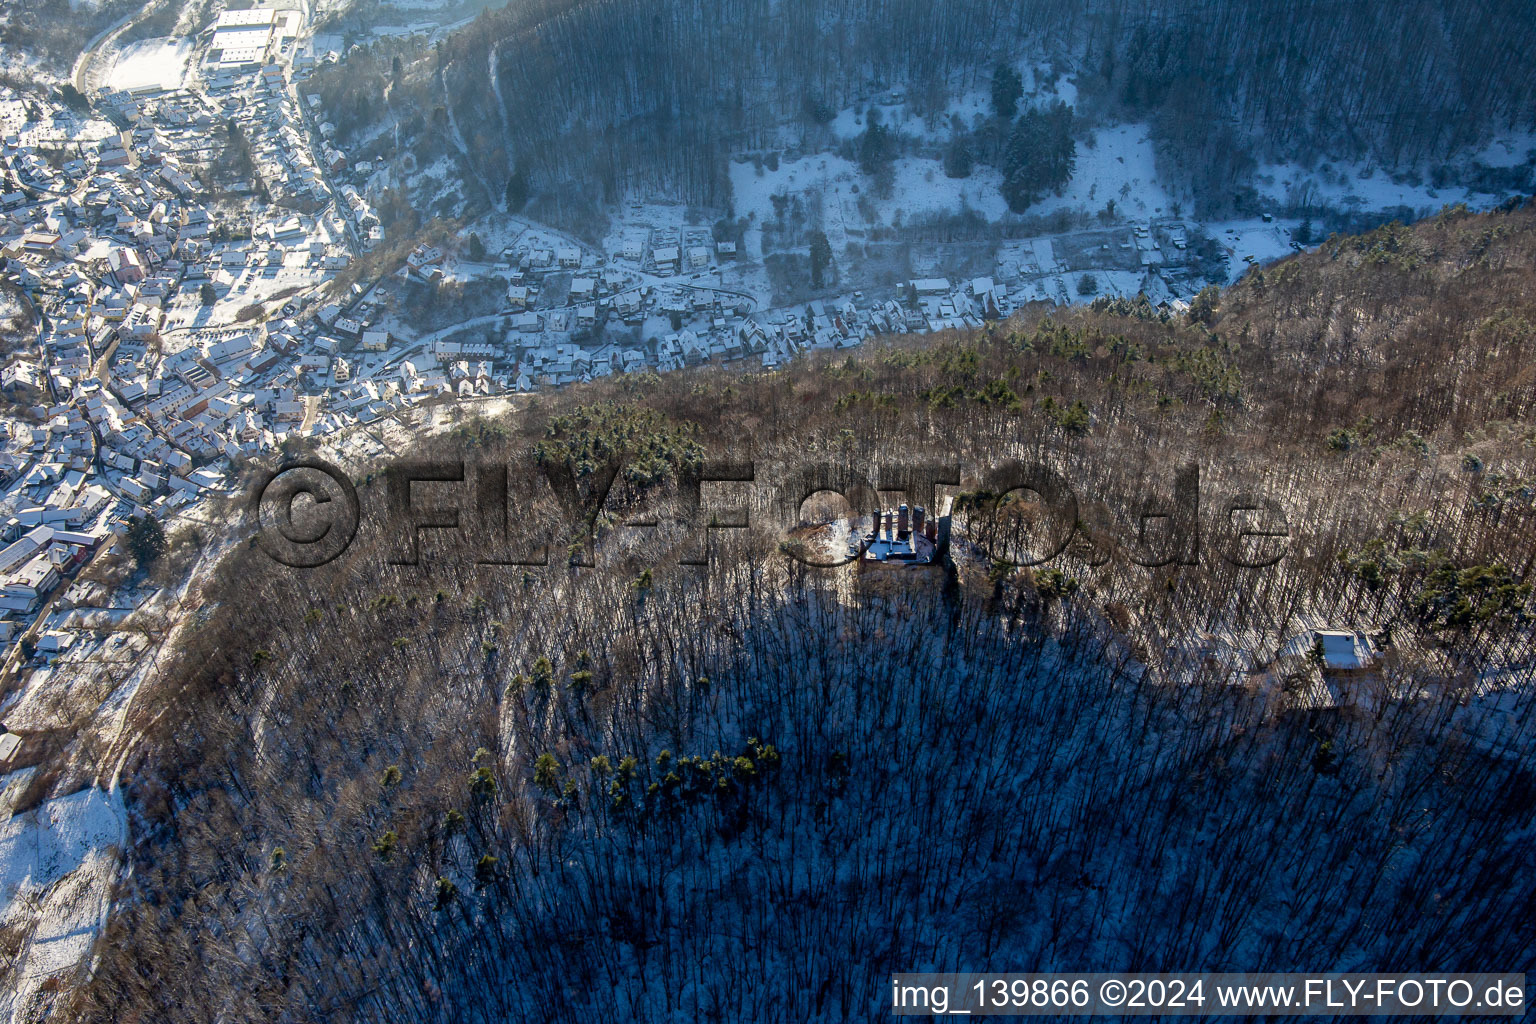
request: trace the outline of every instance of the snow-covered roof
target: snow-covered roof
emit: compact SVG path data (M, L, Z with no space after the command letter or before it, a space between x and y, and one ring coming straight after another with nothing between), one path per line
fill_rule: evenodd
M1331 630L1317 630L1317 637L1321 644L1324 664L1328 669L1343 670L1358 669L1368 667L1373 661L1373 653L1367 641L1354 632Z

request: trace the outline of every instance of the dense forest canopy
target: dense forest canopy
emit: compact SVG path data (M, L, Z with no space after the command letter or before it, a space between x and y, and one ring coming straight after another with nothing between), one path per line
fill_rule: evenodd
M385 91L390 66L365 50L320 80L344 136L359 137L384 111L376 101L384 90L424 137L459 126L473 172L499 189L521 160L545 187L583 187L610 202L624 185L665 186L688 200L724 206L730 199L723 167L728 152L782 147L785 120L796 120L808 146L829 114L899 89L919 114L939 114L955 90L986 88L996 62L1021 63L1075 76L1080 110L1152 121L1175 177L1199 194L1233 187L1254 158L1376 157L1392 165L1438 160L1513 124L1529 124L1536 83L1522 68L1536 32L1527 4L1512 0L1452 3L1233 2L1229 0L954 0L939 4L923 0L531 0L486 13L435 48L422 50Z
M415 452L509 467L519 531L554 547L548 567L478 568L463 558L395 564L376 467L353 466L369 520L345 556L316 571L283 571L252 545L237 545L197 603L206 617L134 715L141 742L124 774L133 816L132 867L90 983L66 998L69 1019L104 1021L874 1019L893 971L923 969L1307 970L1329 963L1359 970L1522 968L1536 949L1530 842L1533 813L1530 578L1536 567L1536 209L1527 207L1342 237L1201 296L1183 315L1124 298L1066 310L1028 309L1007 322L754 373L723 367L610 379L547 395L514 416L464 421ZM808 459L865 472L894 453L984 467L1008 456L1056 465L1083 496L1072 546L1047 569L961 557L942 583L885 586L800 567L771 518L716 544L709 570L681 564L682 477L703 458L753 458L764 480ZM1250 570L1213 560L1146 568L1126 562L1114 539L1136 534L1124 517L1194 462L1210 486L1272 496L1291 516L1294 549L1279 567ZM1319 621L1373 630L1388 647L1380 679L1318 701L1303 651L1287 662L1282 643ZM536 481L553 466L588 488L611 458L626 468L596 524L606 553L587 568ZM1215 638L1248 648L1255 665L1233 672Z

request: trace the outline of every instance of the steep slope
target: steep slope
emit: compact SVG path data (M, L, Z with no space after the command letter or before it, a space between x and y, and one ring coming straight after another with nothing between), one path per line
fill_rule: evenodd
M868 103L895 90L942 135L949 97L985 89L999 60L1039 69L1051 78L1070 71L1084 111L1151 121L1180 184L1215 194L1241 187L1242 154L1301 161L1371 156L1394 167L1441 160L1512 125L1528 126L1532 85L1521 64L1533 31L1526 7L1516 2L1382 4L1236 3L1225 0L1098 0L1094 2L974 0L937 4L907 0L684 0L660 5L640 0L537 0L489 12L439 46L406 53L399 71L377 44L316 79L345 141L370 137L397 115L423 156L456 151L446 133L447 111L466 126L469 159L479 175L502 184L520 160L551 193L614 201L623 187L663 188L691 201L724 207L730 199L724 166L728 152L835 145L824 123L841 108Z
M145 744L130 776L134 866L93 979L59 1008L77 1020L868 1020L885 1011L887 975L905 969L1525 969L1532 961L1532 674L1529 615L1536 392L1536 213L1530 207L1337 239L1199 300L1187 318L1129 302L1026 313L977 333L908 341L764 375L720 368L573 387L500 422L470 421L414 454L511 467L514 542L551 541L550 566L479 566L487 536L459 551L428 538L418 566L404 566L381 467L353 466L365 510L357 543L319 570L285 570L243 545L204 600L206 627L145 708ZM832 479L934 461L966 467L954 573L895 587L802 565L770 492L814 464ZM1207 553L1195 564L1137 565L1136 516L1191 462L1212 494L1253 490L1277 500L1291 520L1291 553L1277 566L1241 569ZM1080 497L1074 544L1047 569L1015 569L964 546L989 531L984 470L1011 456L1055 467ZM751 507L750 529L719 532L708 569L689 566L688 481L707 460L753 460L758 483L724 499ZM1306 658L1283 650L1306 624L1391 633L1380 677L1320 696ZM610 465L617 473L589 568L583 530L542 477L589 495ZM416 500L469 502L476 475Z

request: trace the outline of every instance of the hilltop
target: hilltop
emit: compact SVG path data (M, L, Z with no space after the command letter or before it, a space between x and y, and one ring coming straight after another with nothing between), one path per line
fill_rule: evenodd
M406 456L508 466L516 539L549 541L550 565L487 568L431 539L418 566L400 566L384 466L349 465L364 508L357 542L322 569L282 569L254 543L235 545L201 594L174 666L144 685L130 724L139 744L125 771L131 861L93 977L56 1007L79 1020L474 1020L867 1019L882 1011L890 972L921 969L1463 969L1530 962L1532 682L1528 583L1536 557L1536 207L1516 205L1340 237L1196 297L1185 312L1125 298L1062 309L1039 303L985 327L801 358L773 373L719 366L580 384L421 441ZM687 484L706 462L747 461L767 491L811 463L852 475L946 460L963 466L953 567L931 586L877 586L800 564L767 495L706 497L750 506L748 529L716 532L707 569L686 564L696 543ZM1181 467L1196 465L1204 496L1256 492L1285 510L1291 550L1278 565L1243 569L1215 557L1137 565L1137 515L1150 503L1170 507ZM1046 567L1015 568L972 547L996 519L1029 522L1030 502L990 502L983 470L1012 457L1052 466L1079 496L1072 544ZM609 464L618 470L590 554L545 475L589 494ZM1367 676L1331 675L1310 642L1324 628L1369 638L1381 655Z

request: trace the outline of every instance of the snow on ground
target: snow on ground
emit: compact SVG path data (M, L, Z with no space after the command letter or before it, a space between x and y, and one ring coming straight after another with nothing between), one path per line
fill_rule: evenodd
M506 250L546 250L554 252L571 246L583 252L583 265L589 274L596 273L589 252L591 247L570 235L519 216L492 211L470 225L459 237L466 242L471 234L478 236L486 254L483 262L477 263L468 260L466 248L444 263L445 280L467 281L504 275L508 271L502 260ZM410 337L418 333L414 328L401 324L402 336ZM610 258L615 250L607 248Z
M1464 202L1472 208L1487 207L1505 197L1457 186L1437 189L1423 180L1423 174L1394 177L1372 164L1337 160L1321 162L1313 170L1294 164L1269 164L1260 166L1254 178L1260 195L1279 204L1295 207L1307 206L1376 211L1403 206L1413 209L1418 216L1433 213L1445 206ZM1536 152L1536 131L1521 131L1503 135L1464 157L1470 163L1493 167L1513 167L1527 163Z
M126 840L126 816L120 791L104 792L91 786L76 793L47 800L34 809L0 822L0 918L6 925L36 921L13 967L15 978L0 1011L12 1020L26 1016L27 1005L48 978L79 963L87 954L109 908L111 884L116 874L117 850Z
M401 38L416 35L429 35L438 28L436 22L421 22L406 26L392 25L381 25L373 26L370 31L376 37L388 37Z
M81 963L89 954L99 929L105 925L110 906L110 893L118 871L119 854L115 847L123 838L108 832L102 836L103 844L86 850L79 865L42 896L38 912L38 922L17 973L18 1003L42 986L46 980Z
M8 135L19 133L29 120L29 113L26 103L19 99L0 99L0 130Z
M948 141L952 119L958 117L967 128L973 128L994 113L990 89L988 85L953 97L940 115L929 119L920 118L913 113L903 90L880 94L870 101L845 108L837 112L830 124L833 134L840 139L852 139L865 131L865 114L868 109L879 108L881 123L897 132L930 142ZM1050 87L1040 81L1046 69L1037 69L1027 61L1016 65L1024 88L1020 108L1043 107L1061 101L1073 106L1077 99L1077 89L1074 83L1058 76Z
M1033 216L1065 210L1100 211L1113 199L1119 217L1138 220L1172 216L1174 201L1157 177L1155 150L1146 124L1134 123L1101 127L1077 147L1075 172L1061 195L1048 195L1026 211ZM1487 205L1490 197L1461 187L1436 189L1422 180L1396 179L1370 164L1332 161L1310 170L1291 164L1262 165L1254 179L1261 197L1278 205L1376 211L1405 206L1427 215L1449 204ZM756 215L758 225L774 218L772 195L820 192L824 198L823 212L835 229L839 210L846 228L857 228L864 219L855 213L861 196L869 201L872 182L849 160L823 152L780 163L778 170L759 169L752 163L733 163L731 170L737 213ZM908 157L896 162L896 180L890 199L873 199L880 224L891 224L898 209L905 218L971 208L989 220L998 220L1008 212L1000 193L1001 175L995 168L978 165L970 179L946 178L940 160ZM1489 167L1523 164L1536 147L1536 133L1523 132L1494 141L1470 158ZM1276 249L1268 240L1274 225L1252 229L1266 238L1243 243L1260 259L1283 255L1289 249L1288 238ZM991 100L981 93L970 93L952 103L950 111L963 117L986 113ZM852 108L840 112L832 127L839 136L852 137L862 131L863 121ZM913 134L922 134L920 121L906 117L901 106L882 107L890 125ZM1072 84L1058 81L1054 95L1068 96Z
M969 179L948 179L939 160L907 157L894 162L894 184L889 198L874 198L871 180L850 160L831 154L817 154L793 161L782 161L776 171L764 168L760 174L751 162L732 164L731 171L737 216L754 216L758 225L776 218L772 196L796 194L813 197L820 193L823 214L831 227L861 228L863 219L857 208L861 197L873 203L879 223L890 224L899 211L906 220L921 214L956 212L965 204L996 220L1007 210L998 190L1000 176L990 168L979 168Z
M1143 219L1169 214L1172 201L1157 178L1154 147L1146 124L1135 123L1100 128L1094 132L1092 144L1079 144L1076 150L1075 170L1062 195L1046 197L1026 211L1031 214L1047 214L1063 209L1102 210L1109 200L1114 200L1118 215L1133 219Z
M1292 250L1291 241L1293 228L1299 225L1298 221L1276 221L1267 223L1258 218L1253 219L1213 223L1207 229L1225 245L1236 251L1239 259L1250 254L1259 262L1266 262L1283 257Z
M865 110L879 109L880 123L893 131L922 138L928 137L929 130L922 120L910 114L905 103L892 103L881 99L867 105L845 108L834 117L830 125L834 135L841 139L855 138L865 131Z
M979 120L991 116L993 111L990 90L977 89L960 96L951 101L946 111L945 121L958 116L965 125L972 126Z
M870 182L863 178L854 162L830 154L817 154L797 160L781 162L775 171L764 166L760 171L751 163L733 163L730 169L735 209L738 217L750 217L759 224L777 219L771 196L798 193L820 193L829 199L849 193L854 185L867 186Z
M1245 273L1250 263L1259 264L1267 263L1289 255L1294 249L1292 242L1293 234L1300 224L1299 220L1278 220L1266 223L1260 218L1209 223L1205 228L1228 252L1228 281L1234 281ZM1253 261L1246 260L1252 255Z
M343 53L346 49L345 37L340 34L330 33L317 33L307 38L296 40L293 53L296 58L301 56L319 58L330 52Z
M115 136L120 136L121 132L114 123L104 118L79 119L71 114L55 112L52 120L40 123L30 123L17 133L19 148L36 150L62 144L69 145L94 142Z
M443 155L421 169L414 175L408 179L409 187L418 188L428 179L434 179L443 182L456 182L457 165L449 155Z
M1528 163L1536 153L1536 131L1525 131L1514 133L1503 138L1494 140L1473 155L1471 159L1488 167L1509 167Z
M1048 98L1053 102L1058 99L1072 106L1076 105L1078 92L1076 83L1065 78L1059 78L1054 87L1054 95Z
M192 52L192 42L186 39L156 38L133 43L119 52L106 81L107 88L119 90L150 89L174 90L181 87Z
M617 223L604 247L614 251L625 241L627 232L641 233L645 230L678 232L690 227L701 226L687 224L688 206L679 202L658 199L654 196L628 195L622 206L622 222Z
M416 36L444 36L474 21L472 17L445 24L435 20L425 20L405 25L375 25L368 30L374 38L390 37L395 38L404 38ZM419 5L412 10L425 11L430 5Z
M1133 297L1144 290L1145 274L1139 271L1113 270L1092 270L1059 276L1052 280L1044 295L1032 296L1032 298L1055 298L1066 285L1068 279L1072 280L1069 294L1076 297L1076 301L1088 301L1101 296L1111 297L1122 296ZM1085 295L1078 291L1077 283L1084 273L1091 274L1096 285L1095 292Z
M758 224L775 219L773 195L821 193L824 214L834 226L840 213L844 229L860 228L859 199L872 201L881 224L892 224L898 210L905 221L926 214L958 212L966 207L995 222L1008 212L1000 191L1001 173L994 168L979 165L968 179L947 178L938 159L908 157L896 161L892 196L877 200L870 191L873 182L853 162L833 154L815 154L759 171L752 162L736 162L730 167L737 215L755 215ZM1157 178L1153 148L1145 124L1109 126L1095 132L1092 144L1078 147L1075 173L1061 195L1049 195L1026 211L1031 214L1047 214L1064 209L1100 210L1113 198L1120 216L1138 219L1168 215L1173 204Z
M989 220L1000 219L1008 210L1001 194L1002 175L993 168L978 166L970 177L962 179L946 177L941 161L906 158L895 163L895 182L891 200L878 202L883 212L901 210L907 220L916 215L934 212L955 212L966 206L977 211Z
M733 264L724 264L719 269L717 287L730 292L743 293L753 296L760 308L769 304L773 291L771 279L761 263L743 260ZM702 283L707 286L713 283L707 277Z
M1324 163L1310 171L1295 164L1263 165L1254 178L1260 195L1279 204L1297 207L1306 206L1373 211L1405 206L1420 214L1432 213L1445 206L1464 202L1471 206L1486 205L1487 196L1462 187L1435 188L1423 181L1395 180L1379 167L1342 161ZM1486 154L1489 167L1517 165L1525 161L1528 137L1503 139L1484 148L1474 160Z
M467 283L498 274L498 268L493 262L474 262L467 259L446 260L442 265L443 281L447 283Z
M951 118L958 117L969 128L993 113L989 91L975 90L952 100L942 115L929 121L917 117L904 102L897 103L878 101L865 105L845 108L837 113L830 124L833 134L840 139L854 139L865 131L865 110L879 108L880 123L899 133L930 141L945 141L949 138Z
M70 714L66 709L69 686L66 680L60 685L56 684L52 667L39 669L29 674L22 689L7 701L5 708L7 725L11 728L23 732L37 732L60 728L68 723Z
M511 248L528 229L528 224L520 218L508 216L499 212L493 212L473 223L465 234L466 239L469 234L478 235L490 259L497 259L504 249Z

